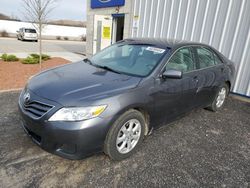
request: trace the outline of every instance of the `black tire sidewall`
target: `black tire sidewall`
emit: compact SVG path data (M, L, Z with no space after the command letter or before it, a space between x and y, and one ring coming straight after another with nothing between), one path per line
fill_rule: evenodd
M136 152L144 137L146 122L145 124L145 119L142 114L138 111L134 110L129 110L123 114L118 118L110 129L106 138L104 146L104 152L110 156L113 160L117 160L118 161L127 158ZM117 136L121 128L127 121L131 120L132 119L136 119L140 122L141 126L141 134L139 139L135 147L129 152L125 154L121 154L117 149L116 146L116 142Z

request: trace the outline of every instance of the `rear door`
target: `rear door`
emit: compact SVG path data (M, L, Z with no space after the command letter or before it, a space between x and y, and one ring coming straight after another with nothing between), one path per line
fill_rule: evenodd
M166 64L163 70L179 70L183 72L183 77L180 79L158 79L156 83L154 96L155 106L157 117L158 123L167 123L173 120L181 114L185 113L191 109L195 106L195 97L197 89L198 83L197 77L198 77L196 70L196 65L194 55L191 47L183 47L177 50Z
M205 47L201 46L197 46L196 48L195 46L195 53L198 63L198 67L199 71L196 72L200 73L198 75L198 83L197 98L197 102L201 107L205 107L210 104L213 100L218 91L219 86L221 86L223 82L224 78L224 66L222 62L217 55L212 49Z

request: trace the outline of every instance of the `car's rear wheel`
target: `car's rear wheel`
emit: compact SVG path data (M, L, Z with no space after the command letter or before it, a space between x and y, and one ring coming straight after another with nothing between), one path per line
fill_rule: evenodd
M208 109L215 112L216 111L222 108L224 104L229 91L229 88L227 84L224 84L219 90L213 101L213 103L208 107L206 108Z
M119 117L112 126L109 131L106 138L104 148L104 152L108 155L114 160L121 160L126 158L130 156L134 153L135 153L144 138L145 128L146 125L144 116L138 111L136 110L129 110Z

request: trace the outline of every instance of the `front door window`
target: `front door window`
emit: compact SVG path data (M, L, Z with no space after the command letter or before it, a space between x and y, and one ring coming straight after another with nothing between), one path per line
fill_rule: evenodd
M166 66L166 70L170 70L171 69L175 70L179 70L183 72L184 73L189 72L195 69L195 64L192 53L190 49L191 48L186 47L179 50L175 53L167 64Z

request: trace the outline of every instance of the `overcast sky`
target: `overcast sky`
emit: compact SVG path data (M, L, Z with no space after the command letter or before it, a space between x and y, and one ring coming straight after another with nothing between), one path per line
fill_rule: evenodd
M56 4L56 7L51 14L49 18L55 20L62 19L66 19L84 21L86 20L86 0L57 0L55 6ZM17 18L24 19L22 11L23 10L22 5L22 0L0 0L0 13L7 14L5 15L11 16L13 15L19 17Z

